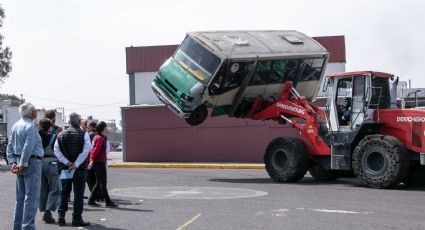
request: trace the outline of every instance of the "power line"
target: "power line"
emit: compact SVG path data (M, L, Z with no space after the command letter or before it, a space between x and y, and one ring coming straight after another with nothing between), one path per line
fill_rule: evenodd
M123 101L107 104L89 104L79 103L67 101L51 99L43 98L44 97L33 96L25 94L23 94L24 96L37 99L54 102L65 103L79 105L84 106L86 107L68 108L66 109L82 109L98 107L105 107L113 105L121 104L126 102L127 101Z
M68 108L68 110L84 109L87 109L99 107L112 107L112 105L116 105L121 104L127 101L120 101L122 102L118 102L109 104L98 105L94 105L83 107L72 108ZM113 106L114 108L118 106Z

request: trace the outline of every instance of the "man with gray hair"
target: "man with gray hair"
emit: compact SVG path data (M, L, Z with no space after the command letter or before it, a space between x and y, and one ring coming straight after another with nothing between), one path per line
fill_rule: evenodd
M35 229L35 225L34 222L39 203L41 182L41 160L44 154L41 137L39 136L37 128L33 121L37 116L36 108L31 103L24 103L19 108L21 119L14 124L11 131L10 141L7 147L7 155L8 159L12 164L12 173L17 174L16 185L16 201L14 215L14 230L29 229Z
M72 178L61 178L61 182L62 188L60 196L60 205L58 209L58 223L61 227L65 225L65 215L68 210L68 200L73 186L74 188L74 194L73 209L72 226L88 226L90 222L84 222L82 218L83 206L83 201L85 186L85 170L87 167L86 159L92 146L90 139L88 134L80 128L81 117L76 113L71 113L69 119L71 127L60 133L54 147L54 153L59 161L58 167L61 172L65 170L70 173L73 172Z

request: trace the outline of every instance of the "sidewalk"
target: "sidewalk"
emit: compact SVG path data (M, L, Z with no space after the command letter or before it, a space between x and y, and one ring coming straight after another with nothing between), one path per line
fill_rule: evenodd
M110 152L108 156L108 166L116 168L190 168L217 169L265 169L264 164L239 163L182 163L160 162L123 162L122 152Z

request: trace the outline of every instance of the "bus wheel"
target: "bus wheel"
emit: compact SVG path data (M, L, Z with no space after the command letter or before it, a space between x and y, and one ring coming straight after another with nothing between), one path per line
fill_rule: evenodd
M200 105L191 113L190 117L185 119L188 124L192 126L196 126L204 122L206 119L208 115L208 110L206 106L204 105Z

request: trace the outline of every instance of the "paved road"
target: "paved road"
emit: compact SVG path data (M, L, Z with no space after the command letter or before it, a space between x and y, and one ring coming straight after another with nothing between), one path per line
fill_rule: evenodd
M279 184L272 182L263 170L224 170L202 169L125 169L109 168L109 187L113 197L121 206L117 209L85 207L84 218L94 224L86 229L178 229L183 226L187 229L345 229L425 229L425 189L408 189L402 185L392 190L378 190L361 187L355 179L341 179L331 183L318 183L307 175L301 182L294 184ZM12 214L14 202L14 186L15 176L0 167L0 229L11 229ZM40 221L40 213L37 217L37 229L58 229L57 225L46 225ZM67 221L72 217L68 212ZM61 229L72 229L70 226Z

